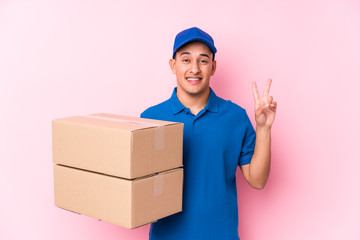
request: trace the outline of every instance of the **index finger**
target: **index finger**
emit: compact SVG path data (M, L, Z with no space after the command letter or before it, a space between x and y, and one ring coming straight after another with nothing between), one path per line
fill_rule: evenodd
M272 80L270 77L267 81L263 94L264 95L262 96L267 98L269 94L270 90L271 82L272 84Z
M252 87L255 104L256 103L260 100L260 97L258 91L256 82L252 82Z

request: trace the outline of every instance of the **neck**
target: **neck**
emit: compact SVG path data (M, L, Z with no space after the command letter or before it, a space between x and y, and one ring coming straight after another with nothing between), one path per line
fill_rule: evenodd
M177 90L177 96L179 100L185 107L189 108L191 112L195 115L197 115L206 105L208 101L210 93L210 88L208 88L204 91L200 93L192 95L184 92L178 87Z

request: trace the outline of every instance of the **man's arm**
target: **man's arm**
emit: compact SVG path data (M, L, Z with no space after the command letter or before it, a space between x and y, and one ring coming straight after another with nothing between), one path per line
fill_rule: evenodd
M256 133L256 139L254 153L251 160L251 163L240 167L245 179L253 188L260 189L264 188L268 178L270 170L271 148L271 128L275 118L277 103L273 101L273 97L269 96L270 87L272 80L268 79L264 92L262 97L260 98L255 81L253 84L253 91L255 106Z

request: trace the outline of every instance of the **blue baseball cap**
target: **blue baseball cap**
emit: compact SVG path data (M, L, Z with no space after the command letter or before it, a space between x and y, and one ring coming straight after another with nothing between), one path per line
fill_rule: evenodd
M184 45L190 42L197 41L201 42L208 46L213 53L213 59L215 58L215 54L217 50L214 45L214 41L212 37L209 34L202 30L196 27L192 27L192 28L187 29L180 32L176 35L173 50L173 60L175 57L176 51Z

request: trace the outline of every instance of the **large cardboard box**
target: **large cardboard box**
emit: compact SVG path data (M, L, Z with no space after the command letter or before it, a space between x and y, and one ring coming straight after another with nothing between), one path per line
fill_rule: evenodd
M150 223L159 219L181 211L182 205L183 169L181 168L173 169L149 176L132 180L97 173L59 165L54 165L54 175L55 205L61 208L92 217L131 229Z
M133 179L155 173L182 166L183 128L183 123L170 122L101 113L84 116L77 116L53 120L52 124L53 160L54 163L111 175L131 179Z

